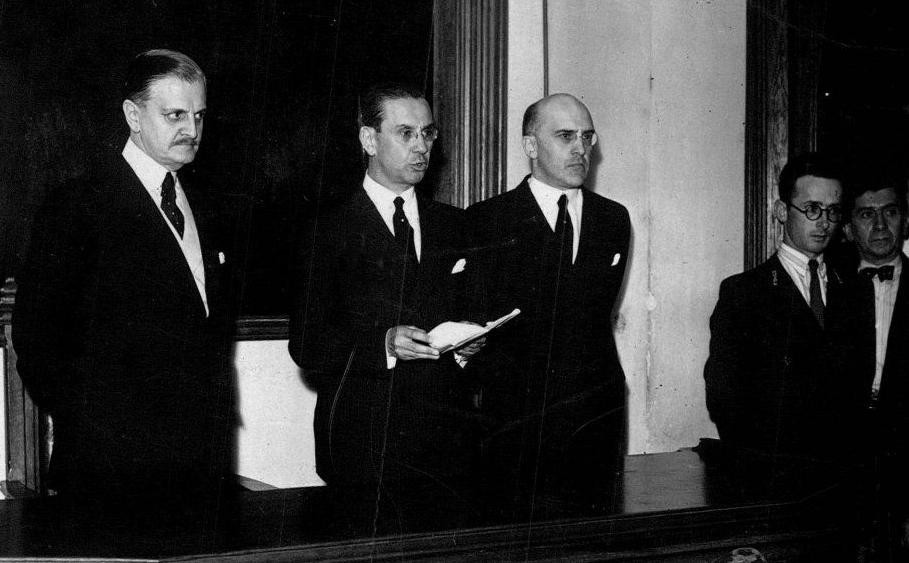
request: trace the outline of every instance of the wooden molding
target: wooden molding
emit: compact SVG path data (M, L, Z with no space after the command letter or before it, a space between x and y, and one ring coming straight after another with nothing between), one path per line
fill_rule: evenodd
M434 97L435 117L441 128L440 146L443 163L436 199L463 208L504 191L507 187L505 159L506 150L507 50L507 2L498 0L434 0Z

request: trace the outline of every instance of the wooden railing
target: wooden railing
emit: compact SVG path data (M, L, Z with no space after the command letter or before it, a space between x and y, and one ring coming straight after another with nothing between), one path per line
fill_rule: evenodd
M0 290L0 354L2 370L0 374L0 422L5 421L1 426L2 448L0 455L4 471L0 479L0 491L5 496L22 496L23 491L40 494L45 491L41 476L45 475L52 443L51 420L35 406L24 387L16 369L16 356L11 336L11 323L15 292L15 283L9 278Z

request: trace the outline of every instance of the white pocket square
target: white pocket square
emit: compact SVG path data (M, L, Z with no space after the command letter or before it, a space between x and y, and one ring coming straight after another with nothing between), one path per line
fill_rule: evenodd
M466 261L464 258L460 258L455 264L450 274L456 274L464 271L466 265Z
M618 264L621 258L621 254L620 253L616 253L613 258L611 266L614 266Z
M221 265L225 264L226 260L225 254L222 252L218 252L218 261Z

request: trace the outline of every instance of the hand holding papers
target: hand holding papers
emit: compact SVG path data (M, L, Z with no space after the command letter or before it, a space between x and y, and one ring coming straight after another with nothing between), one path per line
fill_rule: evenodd
M446 321L438 325L428 333L430 345L441 353L458 348L484 335L518 315L521 310L515 309L510 313L493 321L487 322L485 326L481 326L463 322Z

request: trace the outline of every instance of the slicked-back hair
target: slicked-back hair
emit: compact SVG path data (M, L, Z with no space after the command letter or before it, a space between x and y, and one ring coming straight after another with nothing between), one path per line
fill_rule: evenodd
M407 84L392 82L373 85L359 99L357 120L359 127L368 126L380 131L381 122L384 118L385 102L398 99L425 99L425 94L421 89Z
M779 182L779 199L786 203L791 203L796 183L798 179L804 176L811 176L843 182L843 172L837 163L826 156L816 152L808 152L797 156L789 160L781 172Z
M138 104L146 102L150 95L150 86L154 81L167 77L175 77L189 83L200 82L204 87L206 83L205 76L199 65L186 55L176 51L164 49L156 49L143 52L134 57L127 68L122 90L122 99L128 99Z

